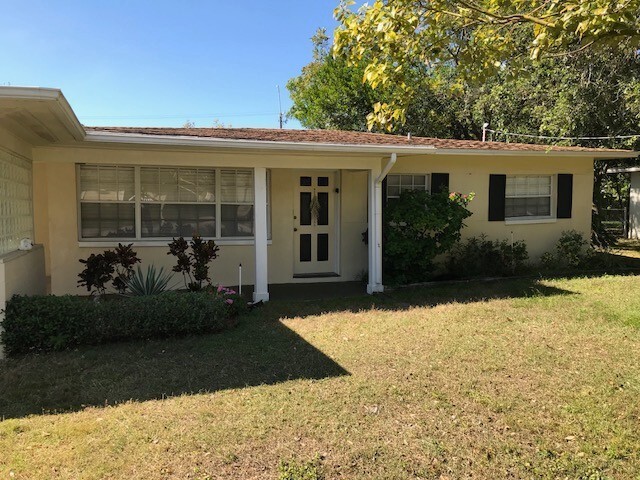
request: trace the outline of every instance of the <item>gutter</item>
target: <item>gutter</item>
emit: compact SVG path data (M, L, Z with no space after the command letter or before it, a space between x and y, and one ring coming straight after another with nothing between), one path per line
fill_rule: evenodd
M471 154L479 156L508 156L531 157L551 156L572 157L581 157L589 159L610 158L634 158L638 157L638 152L628 151L560 151L552 149L540 150L510 150L441 148L425 145L376 145L273 141L257 140L227 139L208 137L202 137L167 135L162 136L139 134L87 131L83 144L95 144L104 143L155 146L191 147L210 148L233 148L298 151L359 153L377 153L390 154L394 153L413 154L462 155Z
M389 172L395 164L397 160L397 155L394 151L391 155L387 163L380 174L376 180L376 184L381 184L382 182L386 177Z

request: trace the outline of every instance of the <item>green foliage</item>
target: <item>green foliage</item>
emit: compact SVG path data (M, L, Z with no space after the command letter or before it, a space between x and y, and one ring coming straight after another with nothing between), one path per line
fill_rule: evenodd
M334 34L334 53L352 63L364 66L363 80L374 89L396 84L399 88L394 95L376 104L368 117L368 125L392 130L395 123L404 122L408 99L417 91L410 81L410 66L417 62L433 67L456 64L458 84L471 80L480 82L508 68L516 74L545 57L564 56L591 48L613 47L619 50L636 51L640 42L640 25L637 14L640 7L640 0L614 4L610 2L582 0L569 4L565 2L549 2L541 4L530 0L503 2L492 0L467 1L437 0L418 2L411 0L377 0L355 11L351 8L353 0L342 0L335 13L339 25Z
M589 260L593 258L593 251L589 247L589 242L585 239L581 233L573 230L563 231L557 243L554 251L545 253L541 258L541 262L544 267L550 270L555 270L585 268L589 267Z
M139 266L136 271L132 273L126 282L126 286L131 296L156 295L162 293L171 288L168 285L173 277L172 272L164 272L163 266L157 271L154 265L149 265L144 274Z
M372 110L375 102L372 89L362 82L363 69L348 65L345 60L328 54L327 37L322 29L313 37L314 47L314 60L304 68L299 76L290 80L286 85L294 104L287 116L297 118L304 127L315 129L363 130L367 129L366 115Z
M196 333L221 331L232 326L238 313L243 309L244 304L240 302L231 306L221 298L203 293L189 293L167 292L161 295L153 296L119 297L115 299L97 302L86 298L71 296L14 296L7 304L3 326L2 340L8 355L37 351L60 350L72 348L79 345L98 344L128 339L145 339L159 337L170 337Z
M463 278L476 277L508 276L524 273L529 269L527 264L528 256L526 244L522 239L512 242L506 239L492 241L487 239L484 234L479 237L472 237L457 244L452 250L446 262L446 270L451 276Z
M173 240L169 245L169 250L168 255L174 255L177 259L177 263L172 270L178 273L182 273L185 284L188 290L194 291L198 291L202 289L204 284L211 285L211 279L209 275L209 264L212 260L217 259L219 248L213 240L204 240L199 236L193 236L191 242L187 242L182 236Z
M422 191L403 191L399 199L389 205L385 215L384 248L384 271L386 275L385 282L400 284L423 281L427 279L433 270L433 262L436 256L447 252L460 238L465 219L472 214L466 207L473 198L473 194L463 196L456 193L448 194L444 192L435 195Z
M278 467L279 474L278 479L281 480L322 480L324 477L321 472L320 459L321 458L317 457L312 460L302 463L300 463L294 459L287 461L281 460Z
M84 286L92 295L96 293L101 295L105 293L108 283L111 282L113 287L120 293L124 293L127 287L126 284L133 270L133 266L140 261L136 254L132 248L132 244L126 245L119 244L113 251L107 249L101 254L91 254L87 260L80 259L79 262L85 265L85 269L79 274L80 280L78 281L79 287Z

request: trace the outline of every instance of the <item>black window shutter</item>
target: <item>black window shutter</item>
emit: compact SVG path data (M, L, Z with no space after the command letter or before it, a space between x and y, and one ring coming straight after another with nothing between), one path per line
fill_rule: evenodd
M449 173L431 173L431 193L441 193L443 190L449 193Z
M489 191L488 220L491 221L505 221L505 204L506 182L506 175L500 174L490 174Z
M573 174L558 174L557 179L557 218L572 218L572 207L573 185Z

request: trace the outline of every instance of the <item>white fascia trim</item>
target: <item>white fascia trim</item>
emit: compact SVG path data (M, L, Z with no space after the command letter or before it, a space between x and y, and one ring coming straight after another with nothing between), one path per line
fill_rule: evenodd
M443 155L471 154L475 155L530 156L558 156L596 158L636 158L640 153L636 152L578 151L560 151L551 149L542 151L528 150L453 149L444 149L431 146L375 145L321 143L301 142L287 142L255 140L222 139L218 138L164 135L156 135L109 132L96 132L88 131L84 140L93 143L118 143L144 145L191 146L217 148L271 149L278 150L328 151L362 153L380 153L384 154L401 153L410 154L425 153Z
M20 99L56 100L62 93L60 89L53 88L37 87L15 86L0 86L0 97L4 97Z
M277 150L331 151L365 153L391 153L397 151L408 153L414 153L421 151L436 153L436 148L429 146L418 146L414 147L383 145L337 144L323 143L299 142L286 142L255 140L244 140L181 136L157 136L141 134L117 133L96 133L89 131L84 139L88 142L107 143L122 143L146 145L195 146L214 148L272 149Z

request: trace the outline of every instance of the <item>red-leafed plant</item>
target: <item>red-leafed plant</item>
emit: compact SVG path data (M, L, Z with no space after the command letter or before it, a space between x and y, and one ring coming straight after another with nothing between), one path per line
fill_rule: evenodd
M211 279L209 273L209 263L218 257L219 248L213 240L204 240L199 236L193 236L192 240L189 242L182 237L176 238L169 244L169 250L168 255L174 255L178 261L172 270L178 273L182 273L186 288L191 291L200 291L206 285L211 285Z

